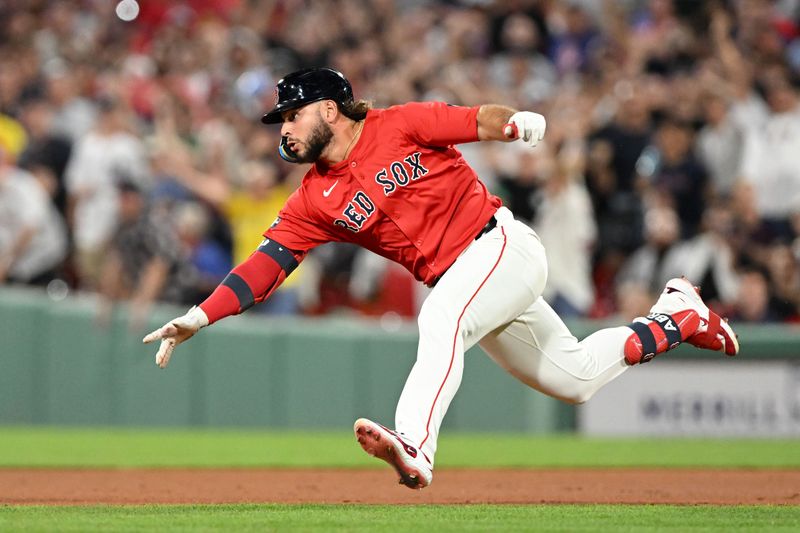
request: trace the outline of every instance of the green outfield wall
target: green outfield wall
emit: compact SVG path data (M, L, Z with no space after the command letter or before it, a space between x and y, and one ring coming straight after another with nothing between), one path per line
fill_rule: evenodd
M216 426L282 428L342 428L362 415L393 425L394 407L415 356L417 336L415 323L386 323L343 317L319 319L271 318L251 311L242 316L229 318L203 331L176 351L168 368L161 371L154 363L155 346L141 344L143 334L185 310L165 307L153 310L148 324L135 332L129 328L127 309L119 306L102 326L93 297L70 297L56 302L36 290L1 288L0 297L0 424L104 425L137 426ZM541 432L571 430L576 423L573 408L526 388L495 365L477 347L468 352L462 385L445 421L445 428L459 430ZM800 328L785 326L739 327L743 358L800 358ZM580 339L602 324L580 323L571 326ZM706 357L706 353L682 347L669 357Z

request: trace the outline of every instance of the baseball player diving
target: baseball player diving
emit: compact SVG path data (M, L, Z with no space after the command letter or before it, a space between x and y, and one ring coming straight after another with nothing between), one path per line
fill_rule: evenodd
M418 355L398 402L394 430L364 418L355 421L355 435L363 450L393 466L405 486L419 490L431 484L439 428L462 379L465 351L477 343L498 364L529 387L569 403L581 403L633 365L643 363L683 342L735 356L740 347L731 326L706 306L691 283L682 277L670 280L648 316L637 318L632 324L600 330L579 342L541 296L547 277L546 253L535 231L519 221L479 179L454 145L478 141L523 142L534 148L546 132L544 116L499 105L462 107L433 102L413 103L375 110L367 102L354 100L350 83L340 72L327 68L312 68L290 73L277 83L275 107L261 119L266 124L281 124L280 156L291 162L312 163L299 188L292 194L253 255L233 269L207 300L143 338L145 343L160 340L155 363L166 368L175 347L193 336L198 330L267 299L315 246L332 241L353 242L404 266L420 281L433 288L420 310Z

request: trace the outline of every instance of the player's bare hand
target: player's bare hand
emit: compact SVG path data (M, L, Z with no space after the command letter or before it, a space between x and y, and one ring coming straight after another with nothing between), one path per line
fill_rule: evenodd
M543 138L546 130L546 122L545 117L537 113L526 111L522 111L513 114L509 119L509 123L504 126L503 131L504 135L511 139L519 138L531 147L535 147Z
M209 323L208 318L201 308L194 306L185 315L175 318L160 328L143 337L143 343L150 343L160 339L160 345L156 355L156 364L161 368L165 368L169 362L172 353L176 346L189 339L200 329Z

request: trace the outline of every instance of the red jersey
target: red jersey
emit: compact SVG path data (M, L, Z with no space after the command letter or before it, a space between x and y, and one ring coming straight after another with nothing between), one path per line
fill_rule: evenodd
M360 137L348 159L334 165L317 162L305 176L300 187L288 199L275 224L265 232L264 236L294 251L300 261L312 247L331 241L355 243L404 266L419 280L429 285L445 272L483 227L501 204L501 200L489 192L453 145L477 141L477 108L450 106L443 103L411 103L368 112Z

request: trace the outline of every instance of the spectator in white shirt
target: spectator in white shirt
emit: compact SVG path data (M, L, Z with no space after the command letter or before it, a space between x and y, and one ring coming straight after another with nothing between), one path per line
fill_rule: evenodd
M732 194L732 190L741 174L743 149L747 132L757 124L762 124L766 118L767 112L763 102L753 94L743 100L730 101L720 94L708 93L703 101L706 124L699 133L696 142L698 155L709 173L713 192L717 195L728 197Z
M594 289L591 273L591 256L597 232L591 201L584 182L585 158L585 147L579 143L565 143L557 155L556 167L551 178L544 184L542 200L533 225L547 249L548 275L547 284L543 295L557 312L564 317L586 316L594 301Z
M65 224L47 193L34 176L12 164L10 155L4 147L0 144L0 283L13 282L45 285L55 277L67 254L67 241Z
M45 87L47 98L55 108L51 133L65 137L75 143L88 133L95 123L97 118L97 110L95 105L81 94L75 74L69 70L71 66L57 59L45 68Z
M116 101L104 100L101 104L101 112L96 127L75 146L66 173L66 182L75 248L75 258L80 284L84 288L96 288L101 260L109 240L116 226L118 217L118 191L115 185L115 177L121 173L144 185L147 177L147 162L144 144L128 130L126 110Z
M742 174L743 180L750 184L755 195L755 203L758 214L768 228L771 236L778 239L787 239L792 237L790 219L800 204L800 162L800 102L795 88L790 85L784 76L772 74L764 82L766 98L771 112L763 128L753 128L749 130L744 152Z

